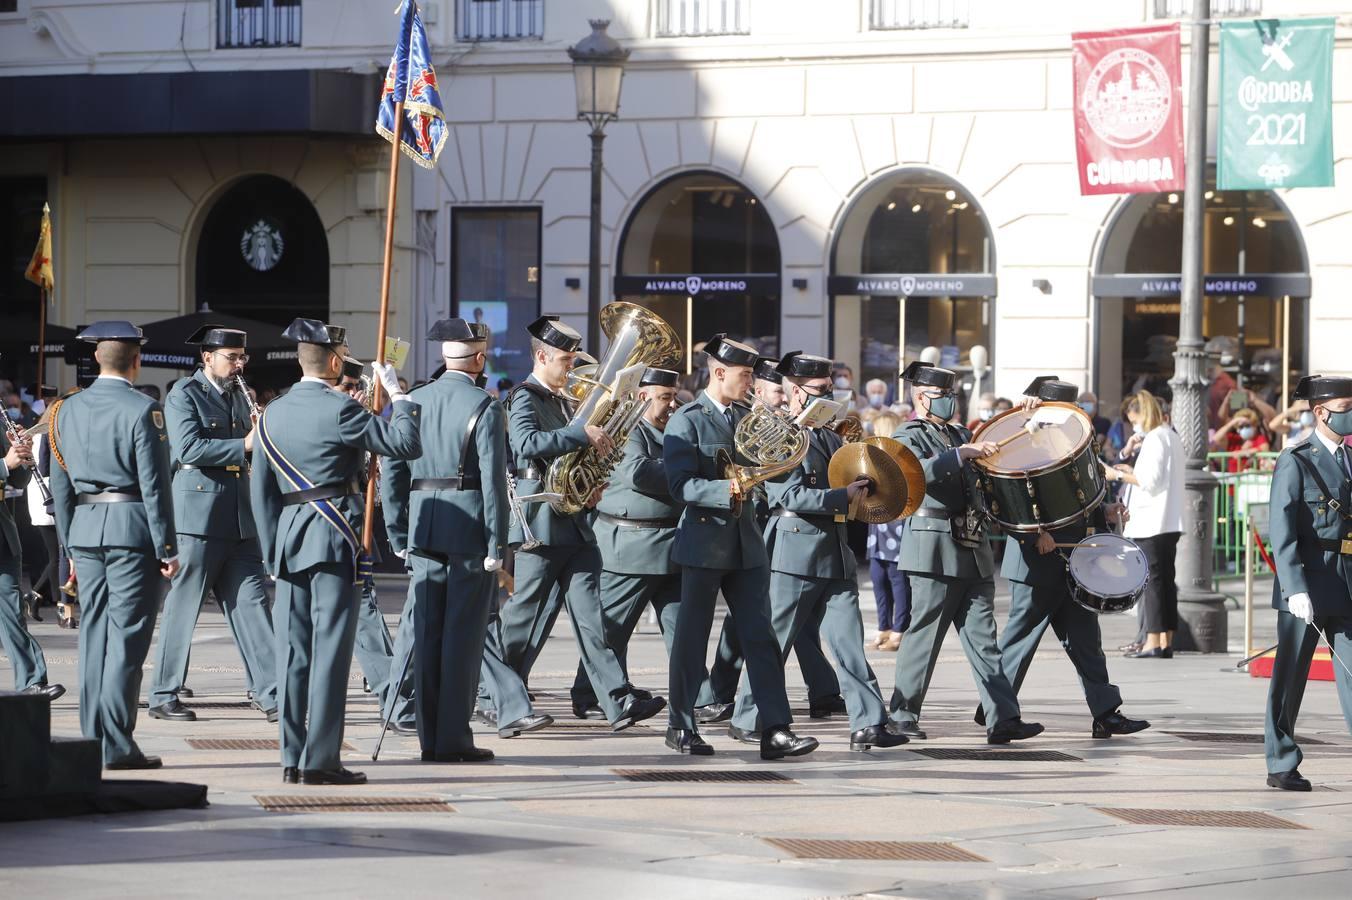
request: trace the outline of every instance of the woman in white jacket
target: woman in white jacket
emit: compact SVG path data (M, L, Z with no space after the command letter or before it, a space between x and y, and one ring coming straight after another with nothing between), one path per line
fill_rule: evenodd
M1123 533L1140 545L1147 559L1149 576L1142 598L1142 613L1146 637L1142 649L1126 655L1136 658L1172 658L1172 638L1177 625L1178 594L1175 579L1175 558L1182 527L1185 457L1180 437L1165 420L1156 398L1146 390L1132 396L1127 405L1127 419L1142 437L1135 465L1105 466L1105 477L1110 481L1120 481L1129 485L1125 500L1129 517Z

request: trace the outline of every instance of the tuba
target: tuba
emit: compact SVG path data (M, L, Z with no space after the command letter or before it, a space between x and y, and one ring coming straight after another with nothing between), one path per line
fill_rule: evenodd
M740 421L734 436L735 449L744 457L753 461L755 465L739 465L726 450L719 449L716 460L721 476L730 481L734 499L734 513L740 513L740 501L748 498L756 485L796 468L806 456L809 446L809 436L806 430L797 426L785 415L756 398L752 404L751 412Z
M648 404L634 396L612 397L616 379L621 371L636 365L655 367L682 356L680 337L657 314L631 303L617 301L606 305L600 312L600 325L610 342L603 360L587 374L570 374L570 394L581 399L569 425L582 424L604 428L614 445L608 454L602 455L591 445L556 458L549 466L544 479L545 492L561 495L549 503L559 514L572 515L584 509L595 490L606 482L622 457L629 434L642 418Z

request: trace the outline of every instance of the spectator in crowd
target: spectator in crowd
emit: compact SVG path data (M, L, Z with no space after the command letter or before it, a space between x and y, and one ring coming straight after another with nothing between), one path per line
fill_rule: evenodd
M997 397L994 403L994 412L997 414L1013 409L1013 403L1009 398Z
M1145 640L1140 649L1125 655L1134 658L1172 658L1172 639L1177 626L1178 595L1175 580L1175 557L1182 526L1185 462L1182 440L1168 423L1156 398L1147 392L1140 392L1129 399L1126 412L1134 430L1142 436L1135 465L1104 466L1105 478L1111 482L1121 481L1129 486L1124 497L1129 517L1122 533L1137 543L1145 554L1149 575L1141 601L1141 610Z
M989 391L980 395L972 407L972 415L967 427L973 432L983 423L991 419L995 413L996 396Z
M878 634L873 643L873 648L896 652L900 645L903 634L910 625L910 595L907 575L899 566L904 519L881 525L869 525L866 547L874 593L878 624ZM902 420L889 412L881 412L874 417L871 424L874 434L890 437L900 425Z
M1299 445L1309 438L1315 431L1315 417L1306 400L1296 400L1284 411L1271 418L1267 426L1272 435L1283 437L1283 449Z
M1254 467L1253 455L1270 450L1270 442L1258 413L1248 407L1236 412L1211 438L1210 446L1212 451L1233 454L1225 463L1224 470L1230 472L1240 472Z
M866 408L874 410L886 409L889 392L889 385L881 379L875 378L868 381L865 386L865 400Z
M1079 395L1077 402L1081 409L1091 418L1096 433L1101 439L1106 437L1113 423L1105 417L1098 414L1098 400L1096 394L1091 391L1084 391Z
M903 422L909 421L914 418L914 406L908 401L902 401L891 405L892 412Z
M1214 337L1205 344L1205 351L1210 359L1210 385L1208 391L1208 420L1210 429L1218 429L1226 422L1228 415L1223 407L1231 392L1239 386L1226 369L1237 365L1239 348L1237 339L1230 336Z

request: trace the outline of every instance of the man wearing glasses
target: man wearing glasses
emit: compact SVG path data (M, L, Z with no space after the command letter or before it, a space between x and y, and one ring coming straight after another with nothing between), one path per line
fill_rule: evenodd
M238 378L248 360L245 332L207 324L185 342L200 348L201 368L191 377L180 380L167 396L164 409L173 467L174 520L178 538L180 568L165 599L158 651L148 703L150 717L172 721L194 721L197 715L178 698L187 674L192 633L206 595L214 592L244 661L246 681L256 707L276 722L276 665L271 612L265 588L265 574L250 501L248 459L253 447L255 425Z

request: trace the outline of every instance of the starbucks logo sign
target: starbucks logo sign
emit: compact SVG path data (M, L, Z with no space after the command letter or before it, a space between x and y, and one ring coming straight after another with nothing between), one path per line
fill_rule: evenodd
M280 230L273 224L260 218L256 223L245 228L240 241L240 248L243 258L250 267L259 272L265 272L273 269L280 260L284 249L284 243Z

